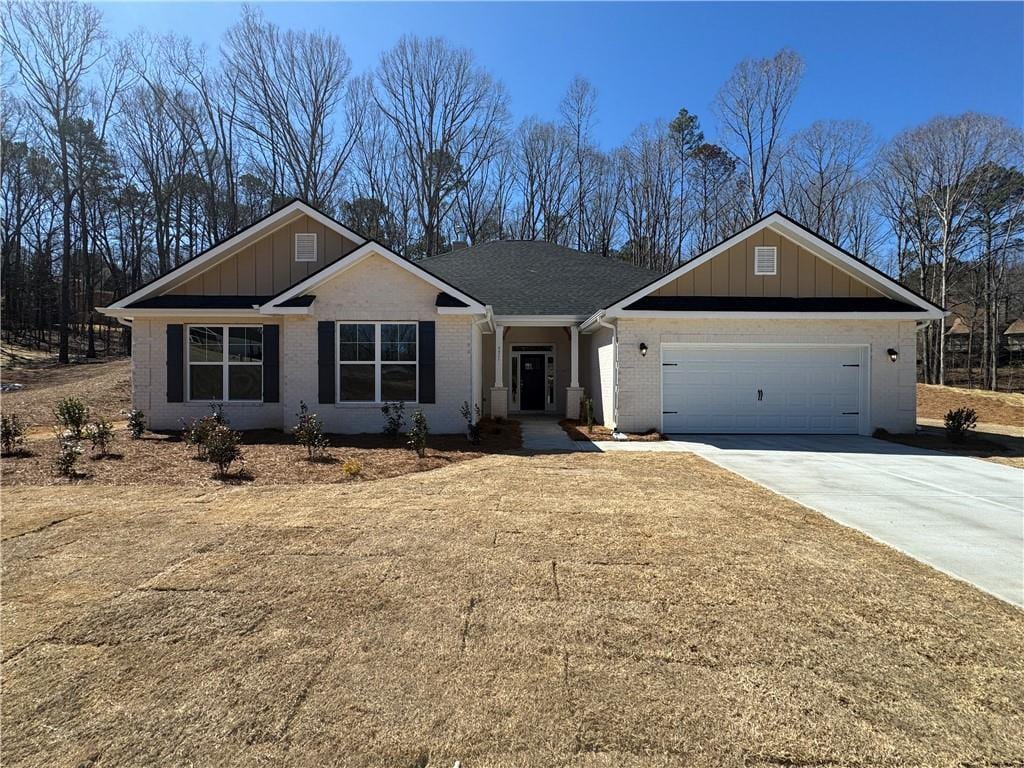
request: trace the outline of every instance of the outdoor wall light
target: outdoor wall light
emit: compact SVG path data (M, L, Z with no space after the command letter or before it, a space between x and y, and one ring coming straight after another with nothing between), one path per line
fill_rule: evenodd
M641 356L646 357L648 349L648 345L644 342L640 342L639 349Z
M886 351L891 361L894 363L898 360L898 351L894 348L890 348Z

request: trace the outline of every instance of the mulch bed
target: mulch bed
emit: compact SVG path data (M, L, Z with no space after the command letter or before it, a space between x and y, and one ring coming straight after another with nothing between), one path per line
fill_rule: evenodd
M1024 439L1008 435L998 435L988 432L970 433L964 442L958 443L950 441L942 427L920 426L915 434L895 434L879 431L875 436L880 439L913 447L938 451L955 455L973 457L1024 469Z
M324 458L309 462L305 448L296 444L292 436L278 431L265 430L243 433L242 462L233 466L226 480L217 479L215 465L199 459L178 433L147 433L142 439L132 440L123 430L118 432L107 456L97 456L87 450L78 463L79 476L71 480L58 475L52 468L58 445L55 438L39 437L26 440L21 451L2 460L2 481L4 485L51 485L71 482L104 485L158 485L165 484L218 485L224 483L267 485L286 484L359 482L430 470L487 455L518 450L522 446L518 422L483 420L481 445L472 446L464 435L432 435L428 441L427 455L422 459L406 447L404 435L395 441L377 434L331 436L329 450ZM357 461L361 471L354 476L342 468L348 459Z
M572 440L593 442L600 441L613 441L612 430L602 425L594 425L592 430L578 420L568 419L562 419L559 424ZM646 433L624 433L629 441L641 442L660 441L665 438L662 434L653 430Z

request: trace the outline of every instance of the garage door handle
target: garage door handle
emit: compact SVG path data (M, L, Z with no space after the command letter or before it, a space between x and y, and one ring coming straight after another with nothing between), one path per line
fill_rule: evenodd
M662 411L663 415L677 414L679 412L675 411Z
M763 391L762 389L758 389L758 401L762 401L763 399Z
M678 365L677 363L662 363L663 367L667 367L671 366L674 367Z

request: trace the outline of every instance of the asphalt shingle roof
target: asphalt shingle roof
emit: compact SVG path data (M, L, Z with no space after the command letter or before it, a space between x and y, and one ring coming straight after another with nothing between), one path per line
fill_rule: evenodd
M660 273L634 266L619 260L586 253L550 243L535 241L495 241L443 254L416 262L420 266L482 302L491 305L497 315L589 315L655 280Z

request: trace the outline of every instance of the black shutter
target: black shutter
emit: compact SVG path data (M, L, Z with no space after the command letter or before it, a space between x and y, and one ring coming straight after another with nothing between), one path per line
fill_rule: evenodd
M167 383L166 396L167 402L184 402L184 337L182 324L167 324L166 329L166 375Z
M263 357L263 402L276 403L280 401L280 360L279 337L279 325L264 325L262 329Z
M436 324L432 321L423 321L419 324L419 348L418 352L419 382L419 393L418 402L429 404L436 402L435 368L435 333Z
M318 321L318 378L319 404L332 404L336 401L335 388L335 325L334 321Z

